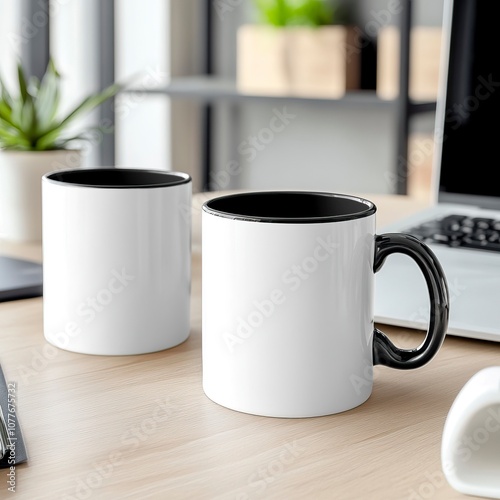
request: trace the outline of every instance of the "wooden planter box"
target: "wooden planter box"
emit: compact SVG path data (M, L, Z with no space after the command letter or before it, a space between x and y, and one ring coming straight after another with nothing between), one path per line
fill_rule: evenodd
M410 33L410 66L409 97L414 100L436 100L438 92L442 38L442 29L438 27L423 27L415 26ZM392 26L388 26L381 29L378 35L377 46L377 95L383 99L396 99L399 94L399 71L400 37L399 28Z
M344 26L328 26L315 28L299 27L278 28L259 25L244 25L238 29L237 40L237 84L239 92L253 94L280 95L292 95L308 97L340 98L348 90L360 89L360 50L356 50L355 32L353 28Z

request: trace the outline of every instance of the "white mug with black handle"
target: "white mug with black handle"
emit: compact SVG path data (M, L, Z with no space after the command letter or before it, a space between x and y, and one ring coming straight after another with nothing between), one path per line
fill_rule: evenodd
M277 417L309 417L333 414L354 408L368 399L372 390L374 364L401 369L419 368L429 362L439 350L445 337L449 313L449 293L443 270L432 251L416 238L405 234L376 234L376 207L371 201L344 194L300 191L260 191L220 196L204 203L202 217L202 351L204 392L213 401L227 408L252 414ZM374 276L389 255L402 252L412 258L422 271L429 291L430 321L428 332L421 346L410 350L398 349L374 324L373 306Z

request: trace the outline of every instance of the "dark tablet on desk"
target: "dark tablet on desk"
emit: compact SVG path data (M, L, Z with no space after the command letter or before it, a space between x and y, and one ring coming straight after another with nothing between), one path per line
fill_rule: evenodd
M4 256L0 256L0 302L42 296L42 265L36 262Z

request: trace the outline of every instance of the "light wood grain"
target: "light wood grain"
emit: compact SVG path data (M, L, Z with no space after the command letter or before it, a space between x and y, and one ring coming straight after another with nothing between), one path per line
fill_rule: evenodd
M42 298L0 304L0 361L7 379L18 382L18 414L27 443L29 462L16 468L17 488L15 499L237 499L408 499L464 499L447 484L441 471L440 454L441 431L450 405L466 381L481 368L499 363L500 344L448 337L436 358L426 367L409 373L376 367L374 393L364 405L342 414L310 419L282 419L259 417L231 411L215 404L203 394L201 382L201 290L200 205L214 193L195 195L193 217L192 331L189 340L176 348L149 355L116 357L80 355L48 347L42 333ZM423 204L404 197L370 196L378 206L379 225L419 208ZM420 343L422 332L382 326L400 346L408 347ZM0 252L40 258L39 246L2 244ZM8 498L6 471L1 471L0 498Z

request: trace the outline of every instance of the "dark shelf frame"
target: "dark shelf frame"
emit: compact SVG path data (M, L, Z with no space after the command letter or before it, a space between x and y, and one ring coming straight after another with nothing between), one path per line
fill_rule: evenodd
M99 59L99 68L100 88L103 89L114 83L115 79L115 11L115 0L100 0L99 7L98 33L100 46ZM99 151L101 166L115 166L115 133L103 133ZM114 96L99 107L100 126L107 131L113 130L115 125L115 99Z
M213 149L212 145L213 135L212 131L213 113L213 104L207 101L203 104L202 113L202 156L201 160L202 170L201 174L202 190L209 191ZM202 2L204 7L205 31L204 35L205 45L205 66L204 70L205 75L209 76L213 74L213 13L212 2Z
M415 110L412 106L409 97L410 61L410 36L412 21L412 0L401 0L401 4L403 8L400 15L400 72L398 100L397 133L396 174L396 194L406 194L408 190L408 150L409 122L410 116Z
M397 121L397 140L396 163L395 169L396 173L396 193L406 195L408 191L408 178L409 174L408 155L408 144L410 128L410 121L413 116L421 113L434 112L436 108L436 102L416 102L411 100L409 95L411 36L413 6L413 0L401 0L402 9L400 21L400 69L399 92L397 100L397 108L398 112Z

